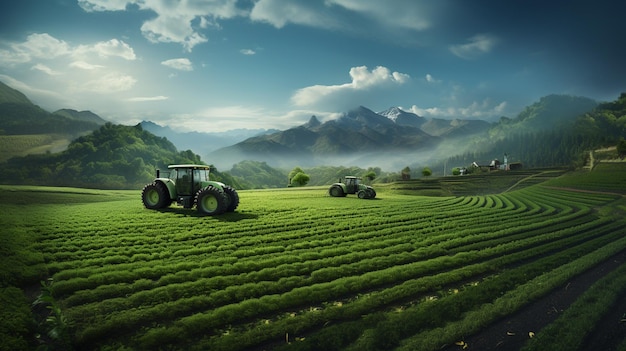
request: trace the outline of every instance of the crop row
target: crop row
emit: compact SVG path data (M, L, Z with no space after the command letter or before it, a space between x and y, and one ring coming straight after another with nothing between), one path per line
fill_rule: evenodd
M204 316L204 319L197 314L191 319L197 322L188 322L192 316L182 318L179 324L183 323L186 327L181 327L182 331L175 334L180 336L178 337L186 338L193 334L198 327L193 327L194 323L210 330L211 326L217 327L221 325L234 323L238 320L243 318L245 320L250 318L259 317L254 313L275 313L292 308L321 301L325 301L352 295L356 292L364 290L367 291L372 289L371 281L378 282L383 277L394 277L399 276L400 281L408 278L399 273L407 271L413 274L427 274L429 271L421 271L412 266L404 267L398 262L390 262L393 271L375 270L376 262L370 266L363 266L360 272L371 272L350 278L346 277L351 271L344 263L333 265L323 260L318 260L321 265L317 266L327 270L331 267L337 267L336 274L344 277L328 281L328 279L332 279L332 275L326 280L327 284L325 285L318 283L311 285L306 285L312 283L302 278L299 286L295 286L298 275L288 270L284 279L278 278L275 285L254 283L254 278L241 284L221 283L228 284L231 289L224 289L214 293L208 294L218 300L219 292L223 291L222 296L227 296L231 303L242 300L249 302L236 304L233 306L228 305L229 300L223 300L226 302L212 303L202 302L203 297L192 294L188 299L175 297L179 295L171 295L176 299L177 303L171 303L167 302L158 305L152 310L143 308L144 305L135 306L131 305L114 306L105 314L108 322L104 322L92 324L99 326L95 329L87 329L83 336L87 339L97 336L101 333L105 335L113 330L121 330L127 327L136 327L135 322L144 325L154 318L158 320L165 320L169 317L177 318L186 314L185 310L194 311L204 309L211 309L211 312ZM473 198L465 203L465 211L460 211L466 214L472 209L483 208L487 201L484 201L479 198ZM481 260L485 258L479 255L467 254L467 261L459 260L456 264L457 267L467 265L469 257L475 260ZM278 301L271 301L266 305L260 302L258 306L254 304L255 299L264 300L270 299L271 296L277 296ZM443 269L446 270L451 268L439 261L429 262L439 270ZM452 239L448 238L444 239L433 236L431 241L444 243L448 245ZM523 231L527 230L522 223L508 223L513 228L517 228ZM346 250L337 250L338 254L330 257L344 257L340 254L349 254ZM485 228L472 228L472 230L477 230L477 233L489 231L488 226ZM317 247L326 247L326 245L332 245L332 241L328 243L321 242L317 243ZM313 278L316 271L314 267L309 267L309 272ZM344 242L354 242L356 238L351 238L349 234ZM149 334L160 334L162 339L164 334L158 329ZM141 314L137 313L134 309L141 307L144 309ZM176 323L166 329L178 330ZM338 286L344 286L352 287L352 289L337 289ZM540 222L536 224L536 228L547 225L545 223ZM393 283L393 280L387 281L383 281L378 284L388 284ZM286 282L288 277L293 277L291 285ZM408 258L417 261L423 258L419 257L410 257ZM94 310L96 306L88 306L85 310ZM456 231L455 235L462 239L463 235ZM102 303L98 305L102 307L107 306L106 300ZM165 311L160 314L156 311L165 307ZM342 232L350 232L351 228L347 227ZM111 330L106 328L107 323L114 328ZM488 255L490 250L484 250L483 254ZM363 230L367 231L367 228L359 227L359 230ZM562 211L563 214L567 214L572 211ZM535 246L534 242L525 245ZM508 251L499 249L503 254ZM561 206L561 209L569 209L565 206ZM430 247L435 244L430 244L423 247ZM552 214L552 209L545 212ZM292 298L287 298L283 295L291 293L287 296ZM445 256L440 260L445 262ZM475 274L483 274L486 272L479 272ZM371 277L375 274L379 278ZM466 280L472 276L465 276ZM181 307L187 303L188 307ZM407 233L415 234L409 230ZM451 267L456 266L451 262ZM258 292L253 292L255 287ZM577 232L581 228L575 228ZM359 274L358 270L353 274ZM137 297L137 301L143 300ZM221 305L225 307L216 308ZM401 298L408 298L405 295ZM277 303L282 300L284 303ZM243 267L241 269L251 269ZM150 290L145 292L150 294ZM295 288L301 287L299 290ZM297 296L301 296L300 300ZM578 221L575 226L578 226Z
M386 247L389 251L381 251L381 256L399 252L393 245L407 243L425 247L445 240L447 249L480 239L484 240L490 237L504 236L501 229L489 234L483 234L484 230L482 227L457 225L460 229L432 236L422 235L416 238L414 232L429 233L425 226L433 223L417 225L403 221L396 225L386 228L382 226L375 231L350 235L346 233L338 240L334 235L325 240L319 239L284 246L259 246L252 248L245 247L245 241L238 245L239 248L224 255L219 255L214 242L206 247L196 247L175 252L181 256L193 256L216 253L213 257L166 265L164 259L157 260L157 254L143 256L147 265L143 266L135 253L124 261L124 256L120 255L105 258L105 264L117 260L117 270L111 271L108 267L102 267L102 261L92 265L88 260L80 261L84 268L66 270L54 276L57 282L55 289L58 296L62 296L64 291L72 291L100 287L104 284L143 278L156 279L166 277L163 282L157 282L155 286L187 280L189 276L195 277L214 276L217 269L225 273L239 274L265 266L275 267L280 265L332 257L354 252L348 261L345 257L336 263L342 264L358 259L364 259L377 254L374 250L380 247ZM529 230L528 225L518 224L502 229L509 232ZM492 222L485 222L484 218L480 217L483 225L489 226L502 222L502 218L494 218ZM440 224L432 227L441 232L449 229ZM184 273L182 278L177 279L170 276L173 272ZM311 252L311 247L330 247L317 252ZM371 232L382 239L373 242ZM337 266L326 261L322 261L323 266ZM547 223L541 222L530 226L541 227ZM509 224L516 224L509 219ZM283 253L290 253L288 258ZM361 253L369 252L369 256ZM225 269L223 265L231 265ZM414 259L426 258L421 256Z
M175 331L174 336L169 342L176 344L188 338L221 325L231 325L240 320L250 318L260 318L259 313L268 313L293 309L299 306L314 305L319 301L347 300L351 303L342 304L341 312L330 309L325 319L311 318L309 313L320 314L319 310L304 314L300 323L295 317L290 320L291 330L296 334L306 328L320 327L319 323L348 319L349 320L369 311L376 310L408 300L413 300L418 296L428 293L433 293L442 286L448 285L474 279L488 273L530 258L568 246L570 241L584 241L590 243L584 246L574 246L572 250L579 254L611 242L621 236L614 234L615 226L607 226L596 234L597 239L574 237L562 241L536 246L530 245L526 250L515 253L524 243L511 243L508 247L464 253L449 257L443 257L380 271L372 271L361 275L342 278L323 284L314 284L279 295L263 295L258 298L249 298L243 302L212 309L183 318L167 328L151 330L150 334L161 334L158 342L162 342L167 329ZM537 269L549 269L544 262ZM265 335L276 335L269 331L266 327ZM377 286L385 286L383 290L373 289ZM364 296L357 292L367 292ZM528 264L523 268L528 271Z
M624 236L621 224L599 217L593 209L616 200L614 195L584 194L535 186L499 195L435 198L379 194L380 199L370 201L314 195L312 191L241 192L242 209L221 218L190 217L185 210L145 211L137 200L56 206L54 213L43 214L39 221L48 225L36 247L41 251L54 280L53 292L76 329L77 347L95 349L121 343L137 348L210 349L239 349L270 345L286 338L296 347L315 349L321 342L332 342L343 347L366 344L360 335L370 335L372 348L384 347L378 333L404 321L395 314L421 315L425 307L433 324L414 324L411 332L398 328L397 342L454 320L452 310L427 307L445 300L467 312L525 284L531 275L541 275L576 256L586 255Z

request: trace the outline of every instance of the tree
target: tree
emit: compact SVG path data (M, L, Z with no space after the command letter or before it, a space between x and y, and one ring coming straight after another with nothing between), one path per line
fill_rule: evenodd
M291 180L291 184L295 184L299 186L303 186L307 184L310 179L309 175L306 174L302 172L300 172L293 176L293 177Z
M288 175L289 184L291 184L296 174L300 173L304 173L304 172L301 167L297 166L291 171L290 172Z
M622 136L619 141L617 145L617 151L618 155L622 160L626 155L626 141Z
M374 180L376 177L376 173L373 171L368 171L364 176L364 178L368 179L370 182Z
M404 168L403 168L401 172L401 176L402 180L410 180L411 178L410 173L411 175L411 171L409 167L408 166Z
M303 171L301 167L296 167L289 173L288 178L289 176L289 182L288 186L302 186L306 185L309 181L310 180L310 176Z
M432 170L428 167L424 167L422 171L422 175L425 177L431 176L432 174Z

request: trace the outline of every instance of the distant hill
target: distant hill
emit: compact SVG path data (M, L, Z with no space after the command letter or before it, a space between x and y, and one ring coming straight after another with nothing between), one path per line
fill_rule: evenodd
M4 171L0 173L0 182L6 184L29 184L122 189L138 189L155 178L155 169L165 169L169 164L184 163L203 163L199 156L189 151L179 152L171 142L142 129L140 125L132 126L125 126L106 123L94 132L74 140L65 151L54 154L33 155L10 159L3 166ZM216 171L212 176L217 180L223 180L238 187L230 176Z
M78 111L70 109L61 109L54 112L53 114L67 118L71 120L86 122L90 122L94 123L98 125L104 125L107 121L101 118L101 117L90 111Z
M236 129L223 132L179 132L175 131L169 127L165 127L150 121L142 121L141 126L146 130L158 136L166 137L169 140L179 149L184 150L190 149L202 155L207 155L211 152L220 148L228 146L254 136L276 132L279 130L271 129Z
M16 156L22 156L30 154L39 154L47 152L57 152L66 148L71 140L79 136L92 131L103 125L106 121L90 111L79 111L64 109L51 113L34 104L22 93L0 82L0 146L4 152L0 156L0 161Z
M579 168L586 164L589 151L617 145L620 139L626 137L626 93L622 93L620 97L614 102L597 103L588 99L554 95L544 98L522 111L517 118L501 120L490 132L491 137L481 145L473 144L471 150L448 159L448 164L459 165L467 165L474 161L485 163L495 158L501 159L505 152L511 162L520 162L527 168L563 166ZM561 103L568 104L568 106L559 108Z
M245 188L281 188L287 186L287 179L289 171L281 170L271 167L265 162L245 160L234 165L228 172L231 175L238 180L241 185Z
M506 136L521 133L526 133L544 131L571 126L580 115L591 111L598 106L598 102L589 98L565 95L549 95L542 98L537 102L527 107L515 118L511 119L504 117L489 130L489 135L493 138L502 138Z
M32 104L30 100L22 93L8 86L2 82L0 82L0 104L7 103L30 104Z
M90 112L80 112L69 110L60 110L54 113L46 111L34 104L22 93L0 82L0 135L15 135L24 134L28 135L37 134L48 134L52 133L70 135L76 135L96 129L105 122L101 118Z

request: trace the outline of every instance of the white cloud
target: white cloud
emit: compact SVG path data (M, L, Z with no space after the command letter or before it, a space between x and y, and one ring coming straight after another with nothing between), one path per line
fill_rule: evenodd
M193 66L190 60L186 58L179 58L177 59L172 59L164 61L161 62L162 65L178 70L185 71L193 71Z
M424 14L427 10L426 6L423 6L414 0L379 1L380 0L326 0L325 4L336 5L342 7L348 10L360 13L388 27L396 27L420 31L429 28L431 25Z
M423 78L429 83L439 83L442 81L436 79L430 74L425 74L427 75Z
M410 79L409 75L397 72L392 72L386 67L379 66L370 71L364 66L350 68L351 82L339 85L316 85L300 89L293 95L291 99L294 104L298 106L311 106L329 99L333 100L345 97L346 95L353 94L374 89L404 84Z
M222 131L241 128L267 128L267 119L274 121L271 113L262 108L242 106L223 106L207 108L195 113L185 114L176 114L171 119L163 121L165 124L187 131L204 131L208 132L215 131Z
M53 70L47 66L42 64L36 64L30 69L40 71L52 76L56 75L60 75L62 73Z
M241 54L246 55L254 55L257 53L254 50L250 49L241 49L240 52Z
M136 80L133 76L117 73L110 73L103 76L93 80L88 81L81 85L82 89L92 92L101 93L112 93L126 91L132 88L136 84Z
M147 0L78 0L79 7L88 12L105 11L126 11L130 6L155 13L155 17L145 21L140 28L145 38L154 43L179 43L190 53L195 46L209 41L204 30L210 27L221 28L219 21L240 17L249 17L252 21L265 22L277 28L281 28L290 23L328 29L340 29L355 32L379 33L378 29L374 30L359 23L354 24L348 19L356 14L359 20L387 30L401 29L415 31L419 31L432 27L429 19L433 5L420 3L413 0L396 0L392 2L382 2L378 0L289 0L254 0L250 10L239 7L237 0L205 0L183 1Z
M159 101L168 100L169 98L165 96L155 96L151 97L138 97L128 98L127 101L132 102L146 102Z
M421 108L415 105L410 108L410 111L420 116L426 117L449 118L468 118L479 119L497 116L501 116L504 112L507 106L505 101L495 105L491 103L489 99L486 99L479 103L475 101L469 105L464 107L439 107Z
M105 67L101 65L91 64L84 61L75 61L71 63L70 62L69 66L75 68L77 68L85 70L93 70Z
M78 5L84 10L88 12L105 11L113 11L122 10L126 9L127 3L132 3L135 1L123 0L78 0Z
M283 130L297 126L307 122L313 114L321 121L332 119L339 117L341 113L331 113L312 110L293 110L285 112L281 112L269 110L263 107L234 105L232 106L226 106L210 107L194 113L180 114L170 115L170 117L158 119L158 122L180 131L191 131L214 132L224 131L236 129L260 129L275 128Z
M488 34L478 34L468 39L469 42L464 44L453 45L449 47L450 51L455 55L464 59L472 59L487 53L491 51L497 43L497 39L493 36Z
M209 41L206 37L194 30L191 26L191 21L196 17L191 15L182 15L178 16L170 15L160 15L154 19L147 21L141 26L141 30L144 36L150 41L154 43L162 42L167 43L171 42L176 43L181 43L186 50L190 52L194 46Z
M341 23L327 6L320 5L318 2L308 0L292 1L287 2L279 0L260 0L255 3L249 16L254 21L265 22L277 28L281 28L290 23L315 27L334 28L339 27Z
M29 35L25 41L21 43L8 43L9 48L0 50L0 64L5 65L9 65L29 62L35 59L51 59L71 54L71 48L66 42L57 39L46 33Z
M192 51L194 46L208 41L207 37L198 30L212 26L219 27L217 19L228 19L247 14L246 12L236 7L237 0L207 0L185 1L143 0L117 0L113 1L107 0L80 0L79 5L86 11L121 11L126 9L128 5L136 5L140 9L154 12L157 16L141 24L141 30L144 36L153 43L179 43L188 51Z
M132 48L125 42L115 39L104 42L100 42L89 45L81 45L74 47L62 40L57 39L46 33L36 33L28 36L24 42L12 43L7 44L8 49L0 49L0 65L12 65L30 62L36 60L51 60L62 57L70 57L77 60L81 60L93 53L97 54L100 58L113 57L118 57L128 60L135 60L136 57Z
M115 39L108 40L110 41L96 43L91 49L95 53L102 57L119 57L128 60L135 60L136 58L134 51L128 44L122 41Z
M360 14L361 18L388 29L399 28L413 30L423 30L431 26L425 15L427 8L413 0L401 0L382 2L378 0L331 0L319 1L303 0L286 2L281 0L260 0L255 3L249 17L254 21L265 22L270 24L277 28L281 28L290 23L329 29L339 28L353 30L357 29L349 27L349 23L343 15L347 12Z

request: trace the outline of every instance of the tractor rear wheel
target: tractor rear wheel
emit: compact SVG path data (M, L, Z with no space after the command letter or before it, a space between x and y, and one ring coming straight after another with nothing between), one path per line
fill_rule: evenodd
M332 185L329 190L329 194L334 197L343 197L347 195L344 193L342 188L338 185Z
M158 209L163 208L170 205L171 201L169 198L169 194L164 184L160 182L154 182L145 186L142 191L142 201L145 207L149 209Z
M224 193L226 194L227 198L227 206L226 211L229 212L234 212L237 207L239 203L239 198L238 194L235 189L230 186L224 186Z
M202 214L209 215L216 215L221 214L226 211L227 205L227 199L225 194L214 186L207 186L197 192L196 199L197 211Z

